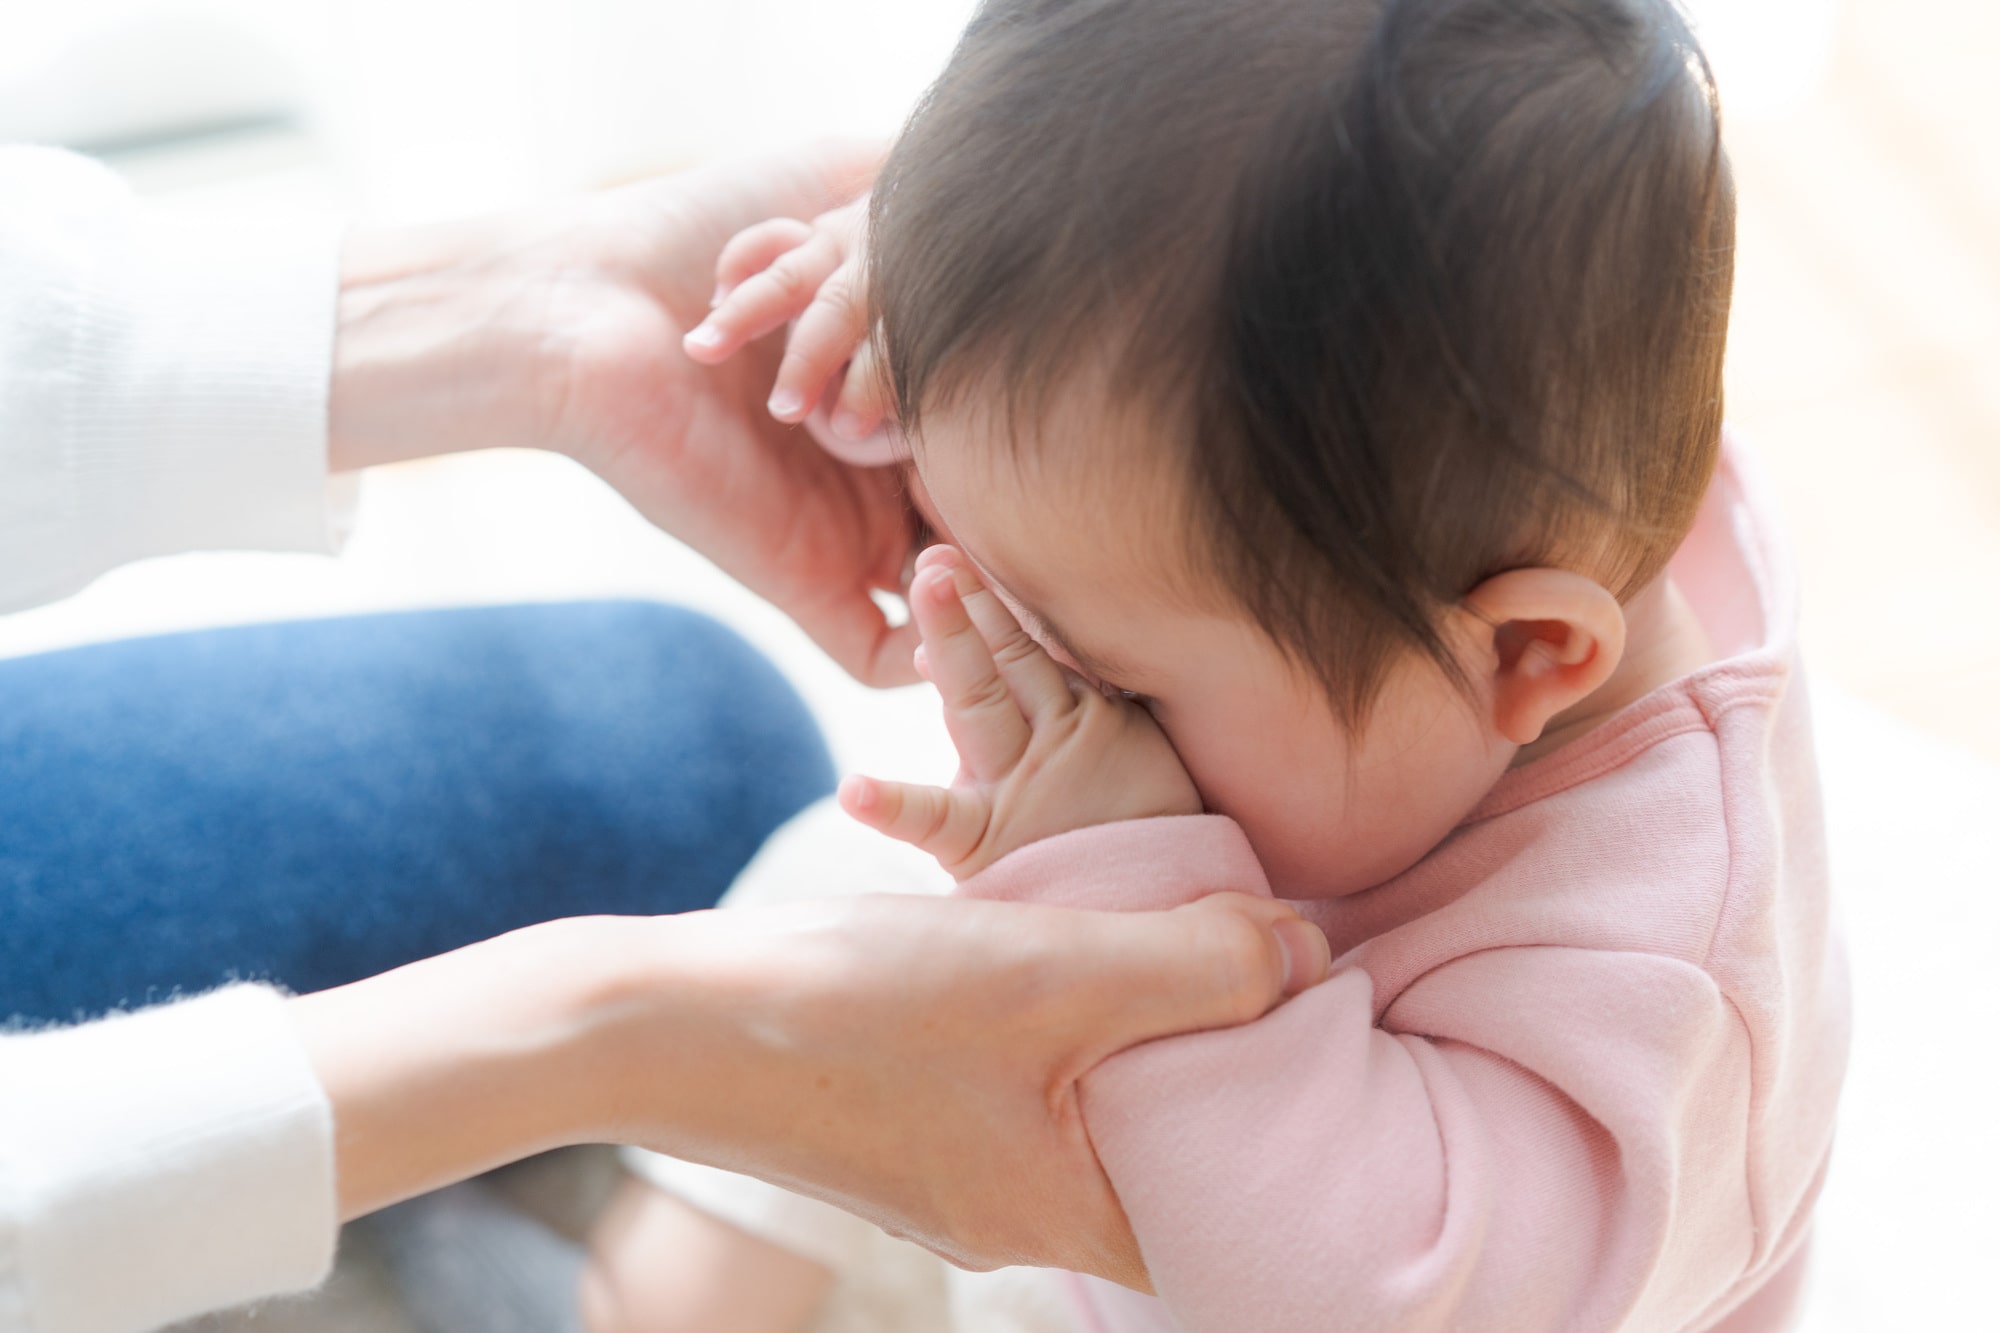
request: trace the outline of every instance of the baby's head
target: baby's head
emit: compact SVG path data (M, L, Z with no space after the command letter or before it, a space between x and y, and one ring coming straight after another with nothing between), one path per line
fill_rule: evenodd
M1377 883L1418 860L1463 818L1527 743L1606 684L1625 644L1623 606L1653 594L1705 491L1720 444L1723 353L1732 274L1733 198L1707 67L1678 12L1655 0L988 0L891 157L875 193L870 270L884 362L915 453L925 507L1050 649L1096 682L1145 697L1211 807L1241 822L1282 894L1333 894Z

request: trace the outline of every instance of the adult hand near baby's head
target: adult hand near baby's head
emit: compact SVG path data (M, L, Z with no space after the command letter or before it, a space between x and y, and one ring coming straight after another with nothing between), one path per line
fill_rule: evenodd
M718 997L695 1050L677 1049L669 1065L638 1009L628 1035L634 1058L613 1063L629 1121L602 1126L606 1135L749 1173L834 1202L974 1270L1019 1264L1068 1268L1150 1290L1136 1240L1084 1130L1078 1082L1108 1055L1156 1037L1247 1022L1325 977L1329 960L1325 938L1276 901L1224 894L1168 912L1113 914L958 899L859 898L682 918L665 928L663 959L698 959L702 994ZM672 1084L696 1069L707 1087L732 1090L708 1112L681 1116L662 1134L655 1108L690 1105Z
M504 218L411 229L356 231L346 247L330 412L332 461L336 471L440 452L499 446L544 448L568 453L605 478L645 515L788 613L851 673L871 684L909 683L915 631L888 626L869 590L900 591L912 552L912 524L894 471L848 467L815 446L804 431L775 422L766 407L783 340L767 339L718 369L695 366L681 350L682 336L708 315L718 252L735 232L771 217L811 218L864 192L878 164L878 148L829 145L647 181Z

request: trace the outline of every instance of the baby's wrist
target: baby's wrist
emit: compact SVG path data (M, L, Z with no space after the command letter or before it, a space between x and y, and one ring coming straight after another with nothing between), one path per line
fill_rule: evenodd
M1132 822L1199 815L1205 812L1198 798L1161 803L1157 806L1112 814L1103 818L1071 823L1037 832L1032 836L998 842L994 846L981 849L958 865L944 867L961 883L1013 855L1039 843L1057 838Z

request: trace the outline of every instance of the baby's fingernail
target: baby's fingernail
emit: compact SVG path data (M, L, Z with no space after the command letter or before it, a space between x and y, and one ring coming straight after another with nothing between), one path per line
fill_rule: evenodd
M732 289L728 284L718 283L711 298L711 309L717 308L726 300Z
M1330 946L1324 934L1315 926L1297 917L1289 917L1275 923L1273 930L1285 959L1284 993L1288 996L1298 995L1323 981L1329 972L1331 961Z
M957 595L955 571L950 561L940 558L929 562L920 569L912 585L913 594L928 596L933 602L944 603Z
M859 415L851 411L842 409L834 414L831 425L834 432L843 439L851 441L863 440L869 433L866 423Z
M856 774L843 779L837 794L842 805L851 812L866 812L874 806L875 789L873 783L864 776Z
M684 340L686 345L705 348L712 348L721 345L723 338L721 331L712 325L703 323L687 333Z
M789 390L778 390L771 397L767 406L772 415L781 419L791 419L801 414L804 408L804 400L797 392Z

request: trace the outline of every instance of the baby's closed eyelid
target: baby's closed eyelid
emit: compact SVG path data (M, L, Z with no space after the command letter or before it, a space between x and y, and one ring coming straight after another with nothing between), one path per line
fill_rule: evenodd
M1145 705L1151 702L1150 697L1141 692L1120 686L1108 680L1098 679L1095 683L1098 691L1108 698Z

